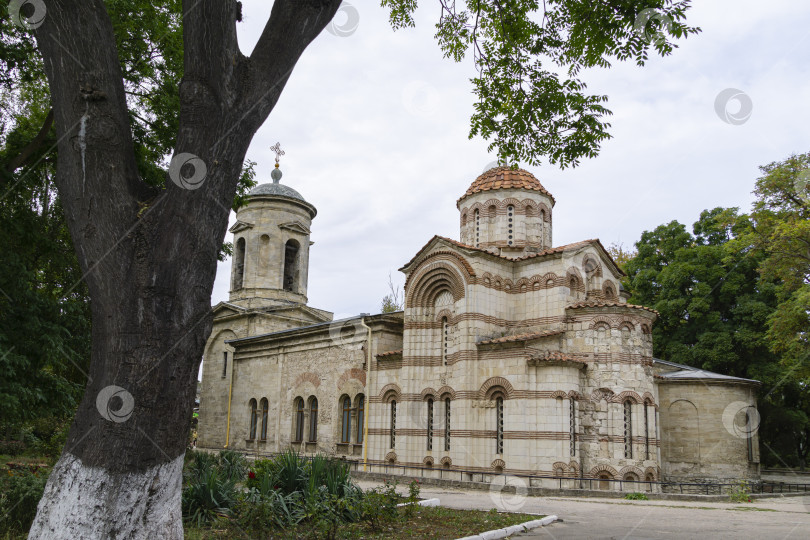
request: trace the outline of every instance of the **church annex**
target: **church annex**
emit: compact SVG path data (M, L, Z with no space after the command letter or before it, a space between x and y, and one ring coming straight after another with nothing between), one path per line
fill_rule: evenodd
M317 210L295 190L280 183L280 170L273 171L274 182L257 186L237 213L230 299L215 306L213 331L205 350L197 446L213 450L227 448L257 455L273 453L292 447L304 453L334 453L361 462L361 470L439 477L449 470L479 481L501 474L534 474L531 485L543 486L543 477L565 477L563 487L577 487L578 478L698 482L759 479L758 441L755 429L757 383L653 359L651 330L658 315L649 308L629 304L619 281L623 274L598 239L555 247L552 242L554 198L529 171L493 168L476 178L458 201L460 240L434 236L400 270L406 275L404 311L332 321L332 313L307 306L307 276L312 222ZM608 481L599 487L614 489Z

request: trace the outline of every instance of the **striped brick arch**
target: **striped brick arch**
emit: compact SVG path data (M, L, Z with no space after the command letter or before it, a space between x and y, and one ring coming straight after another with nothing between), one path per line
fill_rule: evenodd
M510 399L514 394L514 390L510 382L506 379L502 377L493 377L486 380L479 389L479 399L490 399L493 394L500 389L505 394L505 398Z

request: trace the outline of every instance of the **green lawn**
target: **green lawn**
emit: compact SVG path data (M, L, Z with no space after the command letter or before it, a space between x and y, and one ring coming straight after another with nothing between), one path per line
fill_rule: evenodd
M501 513L471 510L458 510L440 507L420 507L409 517L402 511L399 519L383 524L379 532L370 531L366 525L359 523L343 525L338 532L337 539L362 539L366 540L381 539L404 540L450 540L531 521L543 517L534 515ZM203 529L186 528L186 540L204 540L228 538L255 538L249 532L241 530L235 525L224 522L221 526ZM323 538L309 527L300 527L296 529L266 533L258 537L269 539L300 539Z

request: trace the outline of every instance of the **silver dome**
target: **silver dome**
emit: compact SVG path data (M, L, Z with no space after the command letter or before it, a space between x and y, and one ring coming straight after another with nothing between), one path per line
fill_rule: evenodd
M249 193L249 195L260 195L281 196L296 199L307 202L302 195L292 188L288 186L278 183L265 183L255 186Z

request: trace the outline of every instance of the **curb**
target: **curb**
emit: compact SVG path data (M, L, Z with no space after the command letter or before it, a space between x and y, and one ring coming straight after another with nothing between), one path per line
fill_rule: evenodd
M556 515L551 515L538 520L531 521L518 525L511 526L506 528L487 531L479 534L458 539L456 540L495 540L505 538L512 535L545 526L559 519Z
M431 507L440 506L440 499L436 498L432 498L430 499L421 500L416 503L419 506L427 507ZM398 507L403 507L407 506L412 503L401 503L396 505Z

